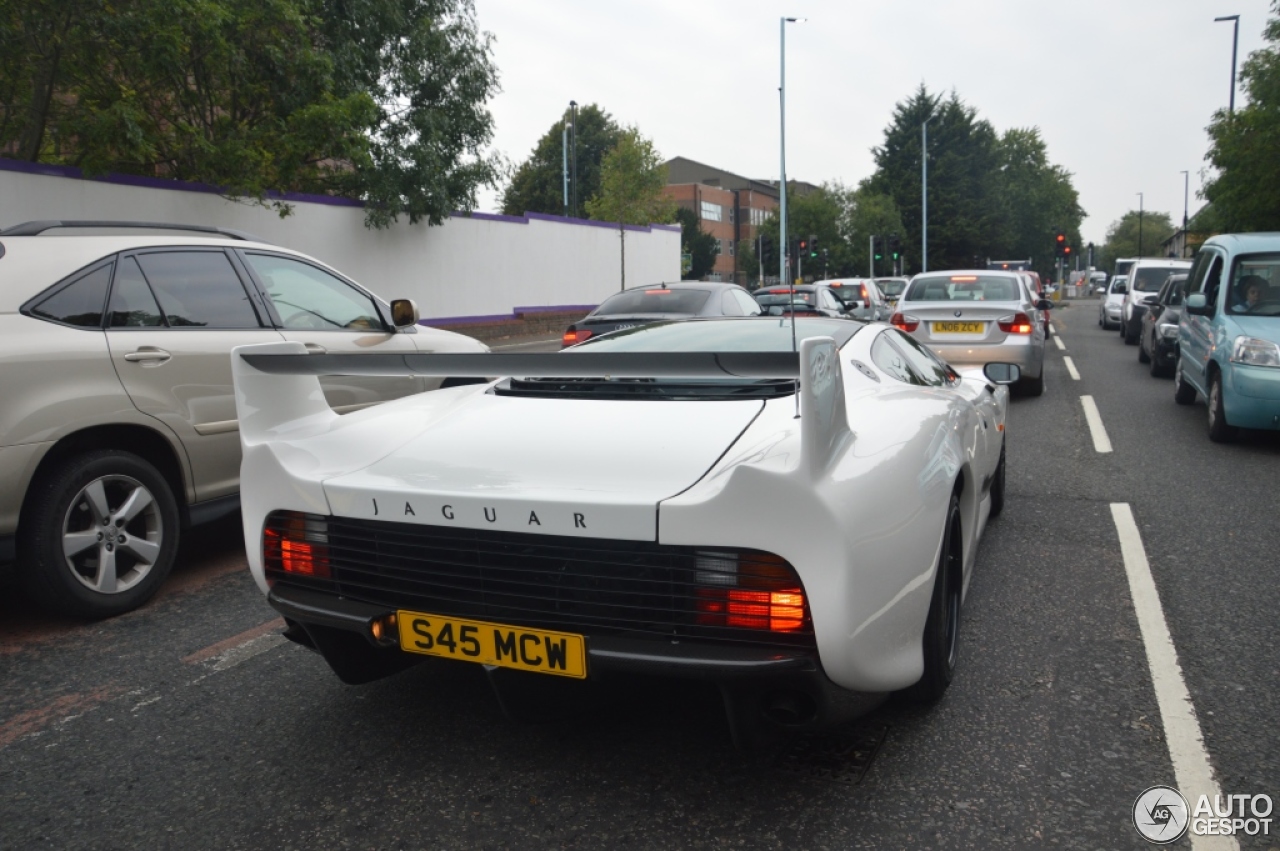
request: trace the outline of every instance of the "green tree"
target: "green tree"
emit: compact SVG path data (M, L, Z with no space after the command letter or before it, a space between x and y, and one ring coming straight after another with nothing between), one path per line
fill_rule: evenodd
M700 280L713 268L716 257L716 239L702 229L695 213L688 209L680 208L675 211L675 219L682 227L681 247L682 253L691 255L691 267L682 277L688 280ZM740 252L739 259L741 265L743 256Z
M992 259L1033 259L1033 269L1048 277L1055 268L1054 237L1059 228L1063 229L1074 252L1083 256L1079 227L1084 215L1068 171L1049 162L1045 144L1036 128L1014 128L1003 133L998 146L999 166L995 199L998 204L999 225L996 240L979 256Z
M1175 230L1170 214L1150 211L1139 212L1131 210L1110 225L1106 235L1106 241L1101 252L1102 260L1099 268L1106 270L1113 269L1116 258L1129 257L1162 257L1161 243L1174 234Z
M506 215L520 215L527 212L561 215L564 211L564 128L568 116L553 124L539 141L530 156L516 168L503 194L502 209ZM599 194L601 163L605 154L617 145L622 131L609 114L594 103L580 109L577 114L576 141L571 140L569 153L571 174L576 150L579 205Z
M1206 183L1202 195L1213 204L1215 217L1223 230L1230 232L1269 231L1280 230L1280 158L1275 154L1280 148L1280 38L1280 18L1272 17L1264 30L1268 46L1252 53L1243 64L1239 77L1249 103L1232 114L1218 110L1208 128L1211 145L1206 157L1218 171L1218 175ZM1280 0L1273 0L1272 13L1280 13Z
M841 265L841 276L864 276L871 270L870 241L873 236L888 236L896 233L902 239L907 232L896 204L891 196L875 193L864 186L849 194L845 218L845 229L849 248L848 263ZM886 275L890 272L892 259L887 255L875 268L876 275Z
M621 288L625 290L625 233L627 225L646 225L652 223L668 223L674 220L677 206L675 201L662 193L667 181L667 169L651 140L642 136L635 126L623 130L617 145L604 156L601 165L601 182L599 194L587 201L587 210L593 219L618 223L621 255Z
M474 208L477 187L496 184L501 162L480 152L492 137L492 120L484 104L497 90L497 76L490 59L490 37L476 30L472 0L121 0L113 5L88 0L35 0L0 4L0 149L25 160L82 166L89 175L109 171L205 182L223 187L229 196L253 198L288 212L288 204L267 201L270 190L333 193L366 201L366 224L383 227L403 214L437 224L453 210Z

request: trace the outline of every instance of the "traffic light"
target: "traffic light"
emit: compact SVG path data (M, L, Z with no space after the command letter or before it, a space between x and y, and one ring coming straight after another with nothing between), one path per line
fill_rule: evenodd
M1072 247L1069 245L1062 245L1062 257L1069 259L1072 254Z
M771 269L776 271L779 261L774 248L773 240L767 236L762 236L761 239L760 261L765 269Z
M809 242L803 238L798 241L798 250L797 254L802 257L807 255Z
M900 256L900 248L901 244L899 236L896 234L890 234L888 238L889 249L892 259L896 261Z
M810 235L808 241L808 250L810 259L815 259L819 256L818 243L818 237L815 235Z
M873 256L876 261L883 259L884 247L884 237L878 236L873 236Z
M1065 233L1061 230L1057 230L1055 237L1055 256L1062 257L1066 257L1068 248Z

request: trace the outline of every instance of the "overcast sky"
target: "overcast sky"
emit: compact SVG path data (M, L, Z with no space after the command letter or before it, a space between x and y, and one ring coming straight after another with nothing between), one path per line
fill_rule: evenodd
M787 177L814 183L836 180L852 187L875 168L870 148L881 143L894 106L923 82L932 93L954 90L999 132L1012 127L1039 127L1052 161L1070 170L1084 210L1083 238L1101 244L1110 224L1137 205L1142 191L1146 210L1166 212L1179 224L1184 210L1184 169L1190 173L1190 211L1196 212L1210 116L1229 102L1233 26L1214 17L1240 14L1239 60L1263 46L1268 0L887 0L536 0L475 0L479 27L495 36L494 55L503 90L490 104L496 123L494 147L514 164L522 162L571 101L599 104L621 124L636 124L665 158L682 156L755 178L777 179L779 171L779 18L805 16L805 23L786 25ZM497 211L497 193L481 195L480 210Z

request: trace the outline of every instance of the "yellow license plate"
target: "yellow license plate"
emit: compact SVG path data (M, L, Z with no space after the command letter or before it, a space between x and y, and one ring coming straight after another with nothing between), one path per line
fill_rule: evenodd
M934 333L951 334L980 334L984 332L985 327L985 323L981 322L934 322L932 325Z
M585 638L581 635L556 632L400 610L397 614L401 649L408 652L510 668L576 678L587 678Z

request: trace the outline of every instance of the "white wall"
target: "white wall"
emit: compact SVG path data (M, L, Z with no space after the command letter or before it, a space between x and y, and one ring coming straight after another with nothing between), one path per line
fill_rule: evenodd
M386 230L367 229L361 206L313 196L286 196L294 212L284 220L268 208L229 200L199 185L132 177L83 180L73 170L0 160L0 228L32 220L98 219L164 221L227 227L247 231L269 242L307 253L345 273L385 298L415 298L424 319L503 316L525 307L594 306L620 288L621 266L618 226L550 216L509 217L486 214L451 217L439 226L409 225L406 218ZM680 279L680 234L678 226L627 227L626 232L626 280L629 287Z

